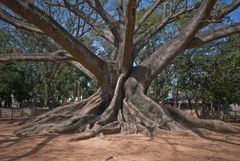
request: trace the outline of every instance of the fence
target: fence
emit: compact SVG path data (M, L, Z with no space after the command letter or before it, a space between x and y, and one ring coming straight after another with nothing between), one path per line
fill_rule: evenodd
M227 122L240 122L240 111L230 111L224 115L223 120Z
M44 113L48 112L50 110L47 108L0 108L0 120L13 119L22 119L29 118L35 116L37 116Z

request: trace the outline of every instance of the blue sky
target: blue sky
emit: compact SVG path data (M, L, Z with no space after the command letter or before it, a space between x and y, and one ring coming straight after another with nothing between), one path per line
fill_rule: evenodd
M231 18L235 21L240 22L240 8L237 9L237 10L230 14Z
M236 10L229 14L229 16L234 20L232 21L239 22L240 22L240 7L236 9ZM233 3L235 1L233 0L225 0L226 3L229 4Z

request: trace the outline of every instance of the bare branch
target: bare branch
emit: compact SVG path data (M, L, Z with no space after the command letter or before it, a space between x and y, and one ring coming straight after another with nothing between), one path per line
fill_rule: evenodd
M32 4L29 4L24 1L20 0L11 1L7 0L0 0L1 4L2 3L11 9L16 13L20 15L27 20L32 23L39 28L58 43L65 49L79 62L87 69L95 75L100 85L105 85L108 81L108 76L105 71L107 67L107 64L93 53L84 45L78 41L71 35L60 25L52 18L38 8Z
M41 33L39 34L44 34L41 30L34 26L26 22L20 20L14 17L2 9L0 7L0 18L1 20L14 26L17 28L32 32Z
M87 3L99 14L106 23L114 36L116 42L120 42L121 36L118 24L116 22L104 9L102 5L99 0L86 0Z
M139 31L138 30L142 25L154 11L157 7L166 1L167 0L157 0L145 13L142 17L137 23L135 28L135 32Z
M236 24L216 30L204 33L201 34L193 38L192 40L187 47L188 48L196 48L201 46L207 43L223 38L231 35L236 33L240 33L240 23L236 23Z
M176 20L181 16L184 14L189 13L198 7L199 6L192 6L194 7L184 9L184 10L179 11L176 13L168 16L158 24L151 27L146 31L139 36L134 40L135 48L135 49L137 52L144 47L153 36L167 25L172 22Z
M72 5L66 1L64 3L66 8L73 12L76 15L80 17L89 25L98 33L101 35L99 36L101 36L108 41L113 44L114 42L114 38L110 30L102 27L92 18L91 17L80 10L79 11L78 7Z

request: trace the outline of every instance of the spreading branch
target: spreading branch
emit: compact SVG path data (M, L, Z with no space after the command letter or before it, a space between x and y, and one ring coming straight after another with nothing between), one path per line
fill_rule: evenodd
M0 18L1 20L14 26L17 28L32 32L41 33L39 34L44 34L41 30L34 26L28 23L18 19L8 13L2 9L0 7Z
M193 38L192 40L187 47L188 48L195 48L200 47L205 44L222 38L229 36L236 33L240 33L240 23L236 23L236 24L231 25L227 27L222 28L217 30L212 31L203 33Z
M16 13L20 15L27 20L43 31L46 34L52 38L71 54L73 57L87 69L96 76L97 80L98 80L99 84L105 86L108 81L108 77L105 71L107 66L105 62L99 58L93 53L84 45L78 41L71 35L60 25L52 18L38 8L32 4L26 3L26 1L17 0L13 1L5 0L0 0L0 2L7 6L7 7L11 9Z
M0 63L17 62L54 62L58 61L65 62L69 65L81 71L87 75L90 78L94 80L96 80L95 76L74 59L69 53L63 50L57 50L59 51L48 53L17 53L5 55L0 55Z
M65 51L64 50L60 50L55 52L49 53L26 53L28 54L22 53L17 53L5 55L0 55L0 63L14 62L16 61L20 62L29 61L36 62L43 61L59 61L74 60L74 58L69 54Z

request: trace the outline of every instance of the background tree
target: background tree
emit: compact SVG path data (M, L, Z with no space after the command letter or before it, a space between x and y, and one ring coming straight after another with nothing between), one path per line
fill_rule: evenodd
M190 100L195 102L202 101L204 105L204 103L209 104L211 103L216 109L221 110L225 110L222 108L227 108L229 104L234 103L239 103L239 72L239 40L237 39L238 35L235 35L223 43L216 48L216 44L207 45L204 50L200 50L190 51L185 53L181 56L176 59L173 63L174 69L174 75L172 80L175 80L175 84L172 85L174 91L178 91L178 94L181 99Z
M0 84L1 90L1 102L3 102L5 107L11 107L12 98L16 99L19 104L19 106L21 109L23 102L25 107L28 106L36 106L49 107L53 108L60 105L61 103L75 100L76 99L85 98L93 93L92 81L84 76L83 73L78 71L73 68L59 62L54 63L50 62L37 63L24 63L18 64L14 62L9 63L1 64L0 76L1 80ZM6 29L3 28L1 34L1 42L0 48L1 54L13 53L13 51L24 52L41 52L41 50L46 50L43 44L39 44L39 39L45 39L42 37L36 37L36 35L32 36L27 33L20 31L16 31L13 29L11 29L11 33ZM82 83L79 84L80 79Z
M45 44L49 48L43 53L32 53L27 55L1 56L1 62L6 62L20 60L44 61L57 60L65 61L79 69L98 83L99 90L88 99L69 105L63 106L43 115L24 125L15 132L20 135L29 135L39 133L45 133L68 132L72 131L83 132L79 138L86 138L94 136L99 133L113 133L123 131L143 131L152 132L161 129L180 131L184 129L203 128L219 132L228 132L239 133L240 128L213 120L193 120L186 117L175 108L163 107L156 103L145 94L151 82L181 53L188 49L199 48L203 45L239 32L240 28L239 23L227 23L225 17L236 10L240 6L240 1L236 0L231 3L224 4L215 0L189 1L168 1L164 0L150 1L139 1L135 0L125 1L121 0L113 1L87 0L83 1L79 0L73 1L63 0L51 1L45 0L41 1L11 0L0 0L5 7L1 7L1 19L19 28L45 35L51 37L46 39ZM159 45L153 52L146 56L141 56L142 52L152 40ZM173 38L159 37L155 35L171 34ZM153 15L160 15L158 21L151 21ZM97 48L97 52L87 47L89 43ZM142 16L136 19L136 12L145 12ZM82 35L91 41L82 41ZM105 42L110 47L104 50ZM174 23L181 17L181 23ZM149 28L141 28L150 23ZM16 13L23 18L16 17ZM137 58L140 56L142 60Z

